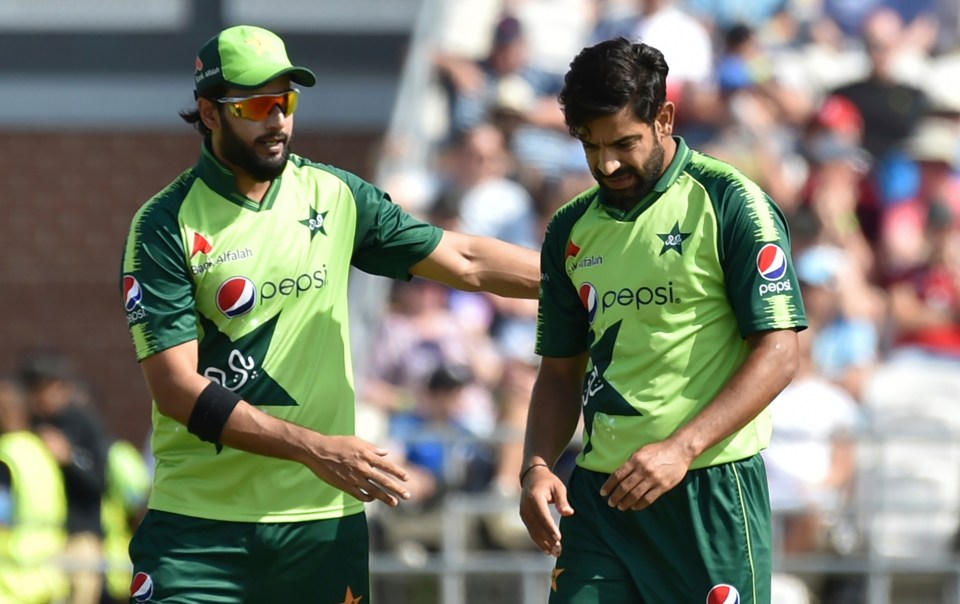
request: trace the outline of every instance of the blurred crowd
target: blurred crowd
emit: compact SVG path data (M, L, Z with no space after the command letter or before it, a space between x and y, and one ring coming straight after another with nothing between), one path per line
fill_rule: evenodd
M896 363L943 364L945 372L960 369L960 43L956 3L936 0L466 0L449 2L432 55L433 85L423 132L431 141L430 162L392 175L383 186L410 211L440 225L538 248L546 222L559 206L594 184L579 144L568 135L556 97L569 61L582 47L618 35L659 47L669 64L668 99L677 105L677 133L697 150L729 162L761 185L785 212L791 232L794 260L811 327L802 334L802 370L774 404L774 437L766 457L782 555L854 554L863 541L846 511L853 503L858 479L857 439L869 422L870 402L866 390L875 372ZM416 280L395 285L373 352L358 367L361 425L374 441L388 441L415 471L415 494L423 520L420 532L385 517L380 544L386 549L417 543L428 549L438 547L437 500L451 491L515 497L525 413L539 360L531 353L536 335L536 304L450 290ZM512 507L478 528L477 544L493 548L527 547L523 528ZM806 581L821 602L861 602L863 586L831 576Z
M128 601L131 572L127 550L132 532L145 508L150 485L150 471L138 446L111 436L98 412L99 404L83 376L76 374L68 357L54 349L23 350L13 371L0 377L0 573L0 602L24 604L66 603L73 604L103 604Z

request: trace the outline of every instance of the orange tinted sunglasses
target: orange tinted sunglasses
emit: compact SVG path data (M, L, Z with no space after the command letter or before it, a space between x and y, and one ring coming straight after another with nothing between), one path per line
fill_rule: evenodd
M267 119L275 106L279 106L281 111L287 116L293 115L298 105L299 89L293 88L280 93L260 94L243 97L227 97L216 99L217 103L224 104L233 115L240 118L256 121L262 121Z

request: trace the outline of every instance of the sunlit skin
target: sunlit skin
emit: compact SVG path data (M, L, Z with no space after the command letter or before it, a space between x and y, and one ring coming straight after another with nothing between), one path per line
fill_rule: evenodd
M589 168L603 191L605 200L624 211L630 211L650 191L674 158L676 151L676 143L672 137L675 107L672 102L665 102L651 125L641 121L628 106L613 114L592 120L581 129L579 138L583 146Z
M278 106L274 107L268 118L261 122L237 117L225 109L221 111L213 101L201 98L198 102L201 118L206 126L212 131L211 139L214 153L218 159L234 172L238 191L254 201L261 201L272 181L282 170L288 155L295 116L285 115ZM281 93L291 88L288 76L282 76L257 89L251 90L228 88L224 97L238 97L264 94Z

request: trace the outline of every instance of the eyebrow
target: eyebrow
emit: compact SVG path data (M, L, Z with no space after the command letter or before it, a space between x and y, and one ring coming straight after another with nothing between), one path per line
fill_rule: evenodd
M612 142L607 146L615 146L636 141L637 140L642 139L642 134L635 134L622 137ZM599 144L594 142L581 139L581 143L596 146Z

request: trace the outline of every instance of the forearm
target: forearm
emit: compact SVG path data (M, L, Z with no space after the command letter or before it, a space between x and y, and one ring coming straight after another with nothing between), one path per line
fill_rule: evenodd
M708 406L689 422L676 431L670 438L686 450L690 459L694 459L753 420L792 380L798 368L798 355L795 332L790 331L770 332L770 337L758 337L747 360Z
M308 439L317 435L308 430L264 413L242 399L233 409L223 426L219 442L230 447L258 454L285 459L300 460L305 456ZM212 384L210 380L195 371L196 361L193 355L194 343L190 343L166 358L149 358L143 362L143 369L159 412L187 427L202 392Z
M322 435L286 421L274 417L245 402L241 402L233 411L225 426L221 438L222 443L233 448L261 455L304 463L310 456L310 452L318 439L322 439Z
M545 464L552 468L574 435L581 414L581 402L579 384L565 384L556 380L538 379L534 386L527 421L521 470L525 470L534 464Z
M476 285L476 289L486 291L506 297L535 299L538 297L540 273L539 266L539 252L492 238L480 237L471 237L467 257L470 262L470 272L464 275L465 282L473 281Z
M443 283L460 290L471 291L485 291L507 297L537 299L539 292L539 252L493 238L473 236L447 231L435 251L426 259L410 268L412 274Z

